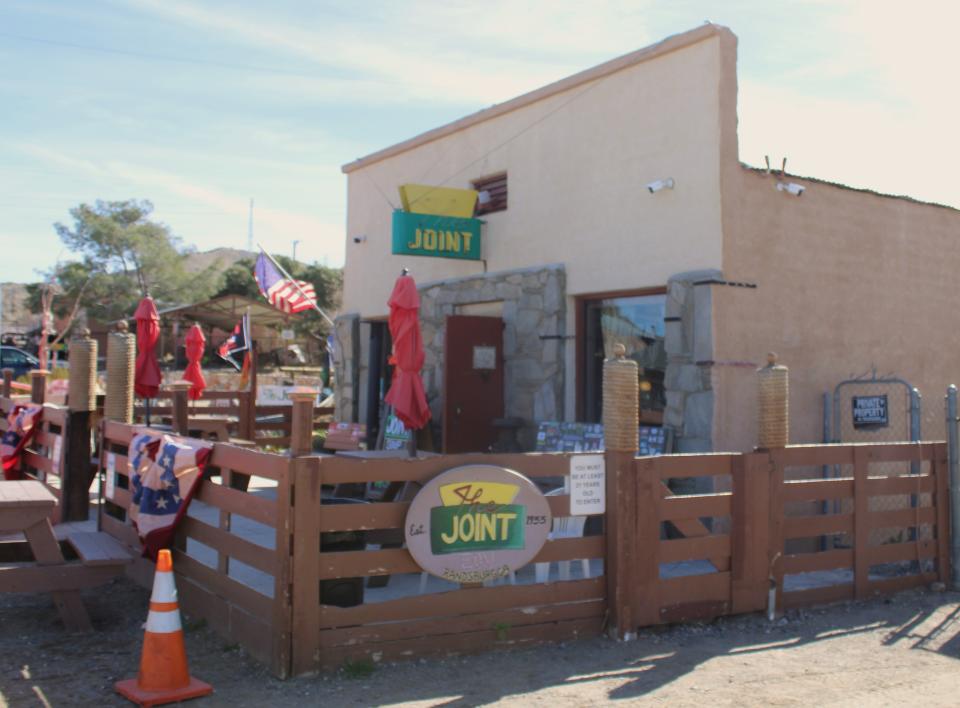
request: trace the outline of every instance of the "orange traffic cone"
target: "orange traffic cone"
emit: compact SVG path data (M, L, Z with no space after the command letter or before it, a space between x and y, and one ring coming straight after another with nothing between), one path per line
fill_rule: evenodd
M115 683L115 690L124 697L143 706L155 706L207 695L214 691L211 686L190 676L188 668L173 571L170 550L160 550L158 557L138 677Z

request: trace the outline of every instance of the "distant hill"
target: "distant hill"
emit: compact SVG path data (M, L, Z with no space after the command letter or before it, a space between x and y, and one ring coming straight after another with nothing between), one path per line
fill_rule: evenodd
M238 261L244 259L256 259L257 253L242 249L226 248L217 248L207 251L194 253L189 256L185 265L186 270L193 273L201 272L213 265L218 273L224 271Z

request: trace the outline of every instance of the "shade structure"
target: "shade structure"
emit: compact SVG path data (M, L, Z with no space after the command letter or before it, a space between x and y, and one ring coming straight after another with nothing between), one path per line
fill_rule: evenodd
M420 374L425 357L418 317L420 301L414 279L408 275L402 275L397 280L388 302L390 310L388 324L393 342L393 353L392 362L395 366L393 381L384 400L394 408L396 415L409 431L422 428L431 417Z
M156 353L156 347L159 337L159 316L152 297L146 296L139 304L134 316L137 324L137 353L135 371L135 391L137 396L148 399L157 396L161 382L161 375Z
M189 329L185 339L185 346L188 363L182 379L193 383L187 394L190 400L197 400L201 397L206 385L205 379L201 369L201 362L204 352L206 339L199 324L194 323Z

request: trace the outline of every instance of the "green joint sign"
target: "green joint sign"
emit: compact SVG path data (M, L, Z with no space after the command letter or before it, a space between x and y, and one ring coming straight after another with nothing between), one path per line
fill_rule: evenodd
M436 257L475 260L481 260L481 220L477 219L410 213L398 210L393 212L392 233L392 254Z
M492 505L488 508L477 505L435 507L431 509L430 530L431 548L434 554L458 553L464 551L475 551L524 548L524 530L526 523L525 507L520 505Z

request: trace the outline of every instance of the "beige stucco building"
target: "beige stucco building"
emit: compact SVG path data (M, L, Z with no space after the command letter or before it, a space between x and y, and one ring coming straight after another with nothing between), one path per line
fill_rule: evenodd
M476 415L519 418L521 444L530 449L539 421L598 421L601 401L600 369L614 342L622 341L641 366L642 421L674 430L676 451L749 450L756 442L755 369L773 349L791 369L791 442L817 442L823 435L823 395L847 377L874 368L903 377L924 394L924 438L943 436L941 396L953 377L952 278L960 263L953 241L960 235L960 214L956 210L745 167L738 159L736 38L727 28L707 24L344 165L349 182L343 314L339 320L338 408L340 417L375 424L385 381L387 298L402 267L410 268L422 293L421 321L427 353L423 376L435 423L434 431L446 440L473 403L502 388L502 401ZM398 186L410 183L497 190L496 210L482 214L482 260L391 255L391 220ZM464 361L450 358L464 342L478 351L496 347L497 372L480 370L473 384L457 379ZM477 315L502 321L502 341L489 343L475 326ZM788 183L805 187L801 197L784 188Z

